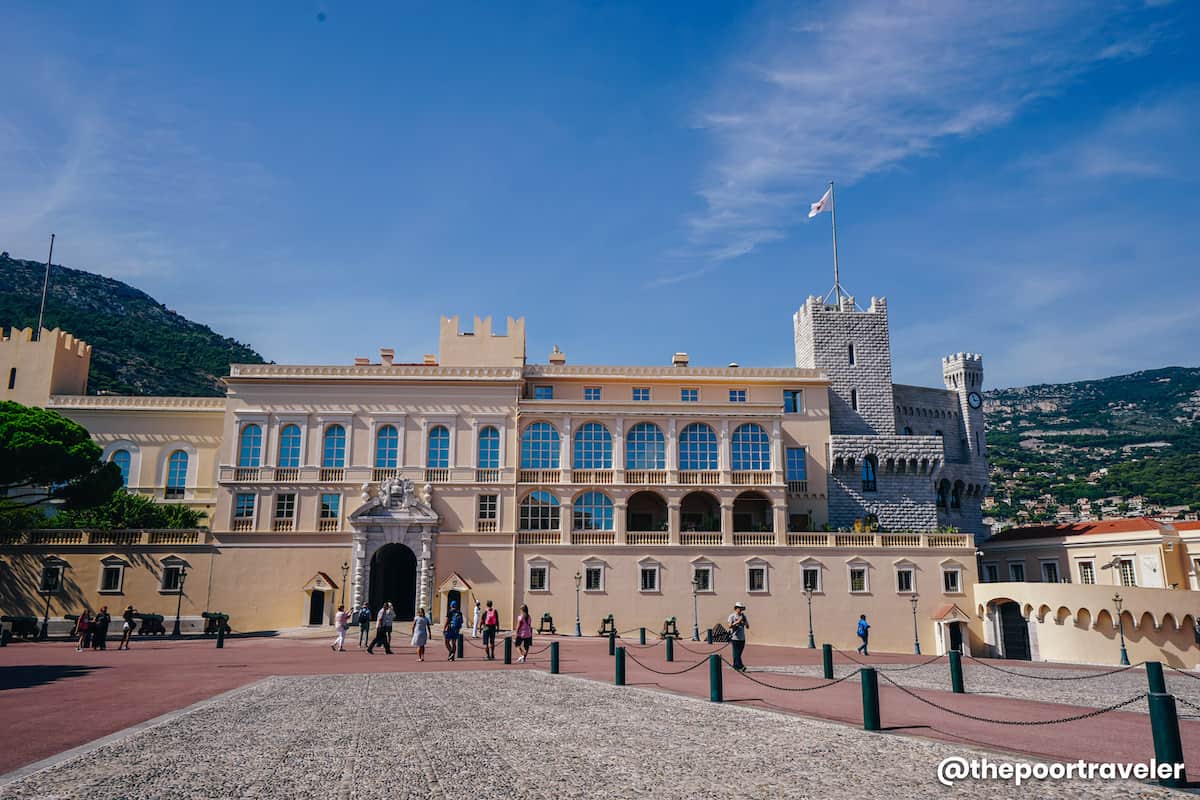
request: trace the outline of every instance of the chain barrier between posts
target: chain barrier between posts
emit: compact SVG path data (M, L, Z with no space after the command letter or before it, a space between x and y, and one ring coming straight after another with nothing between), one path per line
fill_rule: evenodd
M1038 680L1056 681L1079 680L1084 680L1103 677L1124 672L1145 665L1145 661L1104 672L1079 675L1046 676L1030 674L1004 668L989 664L984 661L968 655L966 658L975 663L992 670L1016 676Z
M1195 680L1200 680L1200 676L1188 671L1168 664L1167 667L1175 672Z
M846 651L836 650L834 651L846 657L851 661L864 667L872 667L881 672L901 672L921 668L929 665L946 657L939 655L922 662L916 664L901 666L878 665L860 661Z
M774 685L753 677L745 671L733 670L752 682L774 690L789 692L807 692L821 689L841 683L859 674L860 670L856 670L842 677L816 686L804 687L786 687ZM733 665L730 662L723 658L721 660L732 669Z
M691 648L683 644L681 640L676 640L675 646L676 646L690 653L697 655L706 656L720 652L724 648L729 646L730 642L727 641L721 644L713 650L705 651L694 650Z
M1078 721L1095 717L1118 710L1148 697L1149 693L1144 692L1128 699L1109 706L1092 710L1088 712L1063 718L1051 720L1003 720L979 716L945 707L917 694L906 687L902 686L885 674L881 674L882 678L890 684L904 693L923 703L946 713L956 716L980 722L1002 725L1021 726L1031 726L1050 725Z
M1191 702L1183 698L1178 696L1174 696L1176 702L1194 710L1195 711L1200 712L1200 705ZM1195 715L1186 715L1190 717Z
M629 653L625 653L627 658L643 668L653 673L661 675L679 675L689 672L694 669L707 663L707 659L702 660L693 664L685 669L673 671L665 671L656 669L645 664Z

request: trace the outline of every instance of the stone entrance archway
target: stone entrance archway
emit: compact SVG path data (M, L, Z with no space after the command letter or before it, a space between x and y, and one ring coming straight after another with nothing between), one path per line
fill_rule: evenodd
M411 480L392 479L381 483L374 493L364 484L363 505L349 516L348 521L353 531L353 555L351 575L353 603L357 606L368 601L374 615L385 600L392 602L399 620L411 620L418 605L429 609L433 592L434 556L440 519L430 504L430 486L426 484L418 495Z
M370 558L368 604L376 612L386 602L391 602L398 620L412 620L415 615L419 574L416 554L405 545L397 543L390 543L378 548Z

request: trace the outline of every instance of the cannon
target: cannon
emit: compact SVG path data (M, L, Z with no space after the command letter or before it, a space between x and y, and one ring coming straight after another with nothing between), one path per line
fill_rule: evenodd
M229 615L221 612L212 612L204 611L201 616L206 620L204 631L204 635L216 635L220 633L227 636L231 631L231 627L228 625Z
M602 624L597 635L606 636L616 633L615 623L613 614L609 614L608 616L602 619Z
M10 624L12 636L28 639L33 639L37 637L40 631L39 625L37 617L29 616L13 616L5 615L0 618L0 622Z
M660 634L660 639L666 639L668 638L679 639L680 636L677 625L676 617L672 616L665 619L663 628Z
M135 613L133 617L141 622L134 631L143 635L165 635L164 618L162 615L149 613Z
M556 630L554 624L552 615L548 612L544 612L541 617L537 633L540 635L545 633L556 634Z

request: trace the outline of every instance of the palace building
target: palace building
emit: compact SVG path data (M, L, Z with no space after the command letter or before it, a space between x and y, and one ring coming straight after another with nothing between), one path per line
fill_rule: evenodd
M795 367L695 366L686 353L663 354L662 366L576 365L556 347L544 364L527 361L524 319L509 319L503 333L477 317L468 332L456 317L441 319L439 353L418 363L398 363L391 348L344 365L231 365L222 398L96 396L85 393L90 347L59 331L13 330L0 344L0 368L9 378L1 398L54 409L84 425L124 474L128 490L204 510L208 527L198 531L30 531L9 535L0 547L3 613L50 614L52 627L83 606L135 607L172 618L179 602L185 629L198 629L202 610L227 612L236 631L328 625L338 604L393 602L404 620L420 605L439 618L450 602L494 601L508 619L524 603L538 617L548 611L560 632L573 632L577 612L589 634L611 613L621 631L643 625L656 632L673 616L684 635L723 622L735 600L747 602L756 641L797 644L807 640L809 603L818 640L852 646L857 615L868 614L879 650L908 651L916 634L929 654L981 639L979 620L970 614L987 471L980 356L960 353L942 360L944 389L893 385L886 300L873 297L865 311L847 296L831 304L811 296L794 317Z

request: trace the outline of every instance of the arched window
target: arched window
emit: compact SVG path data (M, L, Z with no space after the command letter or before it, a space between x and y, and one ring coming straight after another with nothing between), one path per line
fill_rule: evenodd
M599 423L592 422L581 426L574 435L574 469L612 469L612 438L607 428Z
M237 466L254 468L260 466L262 437L261 427L255 423L243 426L239 441L239 450Z
M679 470L714 470L719 469L717 437L712 428L704 423L691 423L679 433Z
M862 464L862 491L867 492L875 492L877 488L877 458L873 455L868 455L864 457Z
M449 468L450 452L450 432L445 426L437 425L429 430L428 436L427 459L426 467L431 468Z
M848 359L849 365L853 366L856 364L855 349L854 344L850 343L848 346Z
M660 428L652 423L644 422L632 426L626 436L626 470L665 470L665 438Z
M278 468L296 468L300 467L301 447L301 430L296 424L287 424L281 430L279 436Z
M613 504L610 498L601 492L591 491L579 496L573 505L573 530L583 531L594 530L610 531L614 529L614 519Z
M546 422L537 422L528 426L522 434L521 445L521 467L525 469L558 469L560 465L559 435L556 429L550 424Z
M336 424L327 427L324 432L322 468L343 468L345 464L346 432L343 426Z
M487 426L479 430L478 439L478 469L498 469L500 465L500 434L497 428L492 426Z
M558 499L547 491L534 491L521 502L519 524L522 531L539 531L558 530L560 522L560 505Z
M122 486L128 486L131 461L131 456L128 450L121 449L113 452L110 457L110 461L117 465L121 473Z
M936 495L936 508L947 508L948 503L949 485L948 480L942 480L937 484Z
M180 450L175 450L169 457L164 498L169 499L179 499L184 497L186 488L189 458L187 452Z
M388 424L379 427L376 432L374 468L379 469L396 469L399 465L399 432L395 425Z
M732 470L737 471L759 471L771 469L770 456L770 438L763 427L749 422L737 428L734 432L731 440L732 448Z
M950 498L950 509L961 509L962 505L962 500L964 489L964 484L960 481L955 481Z

